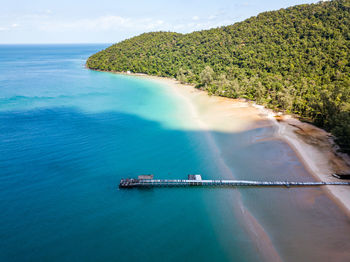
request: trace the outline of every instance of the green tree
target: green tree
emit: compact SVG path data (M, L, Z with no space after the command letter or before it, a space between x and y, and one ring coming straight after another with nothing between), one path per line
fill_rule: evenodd
M350 152L349 120L350 85L350 0L334 0L315 4L306 4L270 12L265 12L233 25L185 34L169 32L154 32L142 34L116 44L89 57L86 64L91 69L122 72L130 71L160 76L173 77L184 83L192 83L212 94L235 98L239 97L254 100L271 108L285 110L299 115L304 119L311 121L338 136L337 141L342 148Z
M176 77L179 82L180 80L180 83L185 84L183 83L187 83L187 81L188 81L186 76L185 74L185 70L184 70L181 68L180 68L177 74L177 77Z
M214 72L212 68L210 66L206 66L204 70L201 72L199 76L201 84L205 86L206 89L213 81Z

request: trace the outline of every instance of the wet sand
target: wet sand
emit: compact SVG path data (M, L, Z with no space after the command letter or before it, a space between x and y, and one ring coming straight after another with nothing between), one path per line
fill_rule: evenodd
M275 119L278 121L279 129L279 135L297 154L300 160L311 174L319 180L328 182L331 181L341 181L331 175L334 173L350 173L349 156L342 154L336 152L336 147L330 134L325 131L310 124L302 122L289 116L282 116ZM327 186L326 189L332 199L334 199L343 209L350 217L350 187L342 186L337 187Z

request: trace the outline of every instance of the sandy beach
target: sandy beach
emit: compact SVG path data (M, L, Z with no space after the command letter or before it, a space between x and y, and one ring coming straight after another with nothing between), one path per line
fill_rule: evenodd
M237 160L232 167L232 160L241 154L238 141L243 138L243 149L255 145L264 144L270 156L264 157L264 150L255 156L258 163L275 168L279 165L282 169L273 177L254 177L255 180L279 180L281 175L282 179L293 181L340 181L331 174L350 171L349 156L336 153L334 143L330 134L312 125L300 121L294 117L267 109L250 101L208 95L205 91L200 90L191 85L182 84L175 79L152 76L142 74L111 72L128 76L144 78L154 81L160 84L159 88L167 88L171 96L177 97L186 109L181 113L186 114L184 127L182 122L178 128L196 132L200 131L205 137L211 150L210 154L216 162L219 169L220 176L229 179L249 179L250 173L244 174L236 171ZM350 188L343 186L326 186L304 191L295 189L298 193L294 194L292 190L283 195L284 201L280 191L272 191L267 196L275 195L274 202L278 212L278 205L284 205L285 201L292 205L290 209L286 206L282 207L282 214L275 214L279 226L271 228L271 222L261 220L261 213L251 209L246 204L244 193L239 190L230 192L235 196L229 200L241 226L253 242L262 261L284 261L286 252L295 257L303 258L312 254L320 261L329 261L330 257L338 257L340 261L346 261L347 252L339 250L338 244L347 245L347 234L342 235L346 221L350 216ZM328 214L321 218L322 231L325 236L331 233L340 237L334 242L329 242L325 237L316 237L320 229L316 226L308 227L309 223L313 223L314 216L319 216L325 209L336 213ZM307 245L301 252L300 248L289 243L280 244L288 239L298 243L298 237L306 243L317 242L317 246ZM284 236L284 233L293 234L293 226L307 226L303 229L299 228L295 236ZM285 173L283 168L289 165L296 166L293 173ZM241 160L246 161L251 157L246 154ZM276 151L267 149L273 145ZM333 225L338 220L339 226ZM296 221L288 223L291 218ZM278 228L279 233L273 229ZM299 250L296 256L295 250ZM265 200L270 201L268 196Z
M310 124L302 122L292 116L279 114L254 103L238 99L233 99L215 96L209 96L206 91L199 90L190 85L180 84L177 80L168 78L158 77L141 74L131 74L135 76L143 77L157 81L171 88L175 95L180 96L187 101L191 108L194 119L202 130L232 133L240 132L255 128L271 126L276 127L275 138L287 143L297 155L300 161L312 176L319 181L340 181L332 176L333 173L345 173L350 172L350 161L349 156L337 153L331 135L325 131ZM331 199L342 208L347 215L350 216L350 189L345 186L327 186L323 188L328 194Z

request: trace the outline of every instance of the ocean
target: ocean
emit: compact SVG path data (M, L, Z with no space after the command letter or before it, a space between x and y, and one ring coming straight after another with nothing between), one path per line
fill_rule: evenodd
M120 179L150 173L159 178L181 179L192 173L199 173L206 179L223 177L220 160L224 160L236 178L271 180L292 178L305 181L312 180L292 150L280 141L255 141L259 138L270 137L275 130L261 128L240 134L212 133L222 152L212 152L204 131L185 128L191 119L183 102L160 84L151 80L122 75L92 71L85 68L85 61L92 54L109 46L108 45L0 45L0 261L261 261L265 259L259 242L263 241L247 222L247 213L259 223L282 259L286 261L326 261L337 254L340 262L349 257L350 221L321 189L275 189L165 188L138 190L119 190L118 185Z

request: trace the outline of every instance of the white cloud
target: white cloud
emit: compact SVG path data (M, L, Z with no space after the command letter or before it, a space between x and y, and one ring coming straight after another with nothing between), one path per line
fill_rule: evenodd
M15 29L19 27L19 24L15 23L12 23L14 24L4 26L0 26L0 31L10 31Z
M175 20L170 18L165 20L143 17L127 17L116 15L107 15L91 18L82 18L74 19L53 15L51 10L47 10L36 13L14 16L0 15L0 32L4 34L11 31L17 31L23 34L27 33L34 34L41 34L43 37L52 35L64 37L78 36L82 39L88 35L97 35L101 36L101 34L121 36L129 36L136 35L143 32L158 31L174 31L182 33L186 33L199 30L212 28L226 24L232 24L233 21L228 21L215 14L211 16L200 18L199 16L195 16L184 19Z
M129 30L159 30L167 26L163 20L155 20L148 18L133 19L119 16L107 15L108 16L103 16L92 19L81 19L69 21L52 20L46 21L38 25L40 30L49 31L64 31L68 30L87 31L115 31L128 29Z

